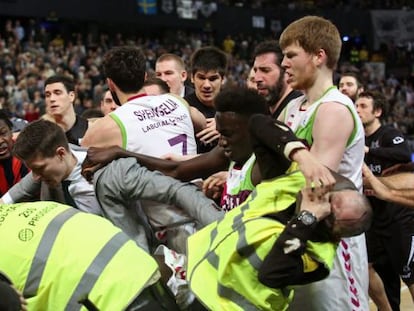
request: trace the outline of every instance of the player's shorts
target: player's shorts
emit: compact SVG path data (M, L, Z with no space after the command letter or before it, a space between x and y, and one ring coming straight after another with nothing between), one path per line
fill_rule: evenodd
M400 274L401 278L407 286L414 284L414 222L410 224L406 222L395 221L386 228L382 228L381 231L386 230L386 235L372 227L366 234L368 261L370 263L381 263L382 260L390 262L392 266L391 268Z

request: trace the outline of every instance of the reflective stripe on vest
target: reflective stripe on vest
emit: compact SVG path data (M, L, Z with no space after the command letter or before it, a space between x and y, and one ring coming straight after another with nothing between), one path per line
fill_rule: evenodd
M249 262L254 269L258 270L261 265L263 261L258 257L253 246L248 245L246 237L246 227L243 222L244 212L249 209L249 205L246 201L246 204L240 207L240 213L234 217L232 227L235 232L238 232L237 250L240 256L247 258ZM222 284L218 283L218 294L223 297L230 300L244 310L257 310L257 307L249 301L243 296L238 293L231 288L227 287ZM215 252L210 252L207 256L207 260L217 271L219 266L219 259ZM216 228L212 230L211 241L214 241L217 235L217 230ZM252 192L252 199L254 199L257 194L256 192ZM242 226L237 225L239 224L243 224Z
M28 298L36 296L48 258L57 236L65 222L79 212L74 209L66 209L55 217L48 225L42 236L42 238L38 246L31 265L30 269L23 292L24 297Z
M79 302L79 297L86 298L89 292L91 291L103 270L114 256L119 250L121 248L130 240L123 232L119 232L110 239L107 243L97 255L85 272L78 284L71 297L65 310L79 310L82 306Z
M235 304L239 306L240 309L245 310L257 310L257 307L254 305L243 296L241 295L231 288L227 287L222 284L218 283L217 286L218 286L217 291L219 295L220 296L230 300ZM206 258L211 265L217 270L218 270L219 259L217 255L213 252L210 252L207 256L207 258Z
M64 224L72 217L79 212L74 209L67 209L56 216L48 225L37 248L27 279L23 293L27 299L36 295L42 278L43 273L56 238ZM100 275L110 261L114 256L130 239L123 232L119 232L112 237L100 251L82 276L67 305L65 310L80 310L82 306L79 302L79 297L83 298L87 296L94 286Z
M283 229L284 224L263 216L283 211L295 201L297 192L304 186L305 182L303 175L298 172L292 172L291 177L284 176L274 180L262 183L252 193L250 198L237 208L231 211L221 220L208 226L189 238L188 280L191 288L196 295L209 309L248 310L285 310L293 294L292 288L269 288L251 277L256 277L266 255L273 245L277 236ZM204 278L206 284L215 290L206 292L198 280Z
M26 295L29 310L84 310L85 307L76 302L87 298L100 310L121 310L126 308L133 300L137 298L144 288L158 280L159 276L158 265L150 255L141 249L119 229L104 218L78 211L70 207L53 202L34 202L9 205L0 205L0 235L4 238L0 248L4 256L0 256L0 270L5 272L18 289Z

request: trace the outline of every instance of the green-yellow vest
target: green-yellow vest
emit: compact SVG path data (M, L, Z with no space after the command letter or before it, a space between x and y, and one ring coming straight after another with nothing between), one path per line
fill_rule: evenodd
M4 272L24 295L28 302L28 310L87 310L78 301L87 297L100 310L124 310L158 274L158 266L154 259L141 249L119 229L104 218L81 212L71 207L53 202L36 202L10 205L0 205L0 235L2 239L0 246L0 271Z
M188 241L188 263L187 278L192 290L202 303L212 310L285 310L293 296L291 288L276 289L267 287L258 281L258 271L264 259L271 249L277 238L284 228L284 224L264 216L282 211L295 202L297 193L306 184L303 175L297 171L270 181L261 182L244 203L231 211L221 220L209 225L190 237ZM329 243L323 243L307 242L307 256L323 264L330 270L335 255L336 245Z

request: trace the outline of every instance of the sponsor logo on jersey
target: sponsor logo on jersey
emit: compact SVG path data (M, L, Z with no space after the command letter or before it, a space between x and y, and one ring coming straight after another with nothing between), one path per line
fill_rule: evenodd
M398 136L393 139L393 144L397 145L398 144L402 144L400 143L404 142L404 138L400 136Z

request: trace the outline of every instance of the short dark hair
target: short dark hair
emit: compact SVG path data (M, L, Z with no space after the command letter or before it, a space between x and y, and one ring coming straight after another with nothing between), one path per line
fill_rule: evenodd
M380 118L381 119L385 118L388 113L389 108L388 105L388 101L384 94L378 91L373 90L375 91L365 91L361 92L358 96L358 99L362 97L368 98L372 99L373 103L373 110L379 110L379 108L382 112Z
M241 115L248 117L254 114L264 114L268 113L267 105L264 97L259 95L256 90L245 87L233 86L235 87L229 87L220 92L215 99L215 107L217 112L234 112Z
M73 79L67 76L63 75L55 75L50 77L45 80L44 87L45 87L50 84L57 83L62 83L68 93L71 92L75 92L75 83Z
M146 86L157 85L163 92L164 93L169 93L170 91L170 89L167 83L159 78L153 77L152 77L145 80L143 85L144 87Z
M133 46L122 46L118 47L114 47L105 54L102 64L104 76L112 80L122 92L129 93L138 92L142 87L145 79L146 69L146 58L143 52L140 48Z
M283 59L283 54L278 41L274 40L269 40L261 42L255 47L255 48L253 52L253 60L257 57L264 54L269 53L274 53L276 56L276 65L280 67Z
M68 150L69 150L68 141L62 128L56 124L45 120L38 120L27 125L21 132L17 138L13 148L13 154L24 161L40 155L44 157L53 157L57 148L61 146Z
M343 77L347 76L352 77L354 78L357 84L357 88L359 89L364 86L363 85L360 80L358 75L356 73L352 72L346 72L340 75L340 80Z
M217 70L223 78L227 71L228 59L226 54L218 48L210 46L206 46L208 47L199 48L192 54L190 62L191 71L193 75L198 71L203 70L201 71L206 71Z

